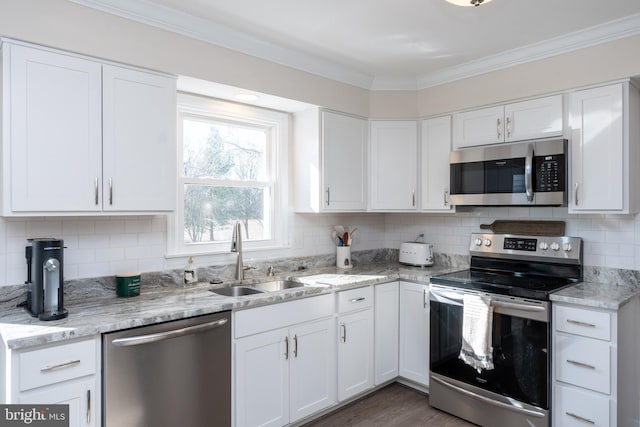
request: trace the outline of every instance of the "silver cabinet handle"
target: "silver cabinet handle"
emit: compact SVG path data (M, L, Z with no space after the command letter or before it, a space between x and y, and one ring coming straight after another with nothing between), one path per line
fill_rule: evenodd
M497 121L497 139L500 140L502 136L501 121L501 120L498 116Z
M444 206L447 207L448 205L448 190L445 190L444 193Z
M341 340L344 342L346 342L346 327L345 323L341 323L340 326L342 330Z
M594 424L596 423L592 420L578 415L570 412L565 412L566 414L567 415L578 420L583 421L590 424Z
M89 390L87 390L87 413L86 411L87 419L87 424L91 424L91 391Z
M511 135L511 121L510 116L507 116L506 119L506 135L508 139Z
M415 207L416 205L415 188L413 188L412 191L412 206Z
M224 318L212 322L191 326L164 332L150 334L123 338L116 339L112 341L113 345L122 347L146 344L197 333L207 330L225 325L228 321L228 319Z
M578 206L578 192L579 184L580 183L576 182L574 188L574 205L577 206Z
M364 297L360 297L356 298L350 300L351 303L355 303L363 301L367 298Z
M580 326L591 327L595 328L597 326L594 324L590 323L576 320L570 319L566 319L566 322Z
M428 303L427 292L427 290L425 289L423 289L423 308L426 308Z
M595 366L585 363L573 360L567 359L566 362L583 368L595 370L596 368Z
M327 197L326 202L327 206L330 206L330 187L327 187L326 194L327 192Z
M75 366L81 363L81 360L73 360L67 362L56 365L51 366L47 366L40 369L40 371L44 373L58 370Z
M293 355L296 359L298 355L298 340L297 335L294 335L294 346Z
M285 352L284 354L285 360L288 360L289 356L289 343L288 336L286 336L285 339Z
M534 197L533 186L533 166L534 148L533 144L528 145L527 153L525 159L525 188L527 200L532 203Z
M112 205L113 203L113 185L112 178L109 178L108 182L109 186L109 205Z
M97 175L95 178L94 176L94 200L96 207L99 203L99 183Z

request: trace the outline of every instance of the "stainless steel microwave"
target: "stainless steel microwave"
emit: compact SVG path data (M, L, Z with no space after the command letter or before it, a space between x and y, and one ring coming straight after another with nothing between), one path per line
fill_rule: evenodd
M456 205L485 206L504 206L508 205L527 206L565 206L567 202L567 145L567 139L555 139L553 140L534 141L466 149L450 152L450 184L451 204Z

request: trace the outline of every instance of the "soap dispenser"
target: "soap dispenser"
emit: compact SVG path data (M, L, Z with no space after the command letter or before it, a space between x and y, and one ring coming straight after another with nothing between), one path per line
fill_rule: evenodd
M189 256L187 264L184 269L183 276L183 285L192 285L198 283L198 278L197 269L193 261L193 257Z

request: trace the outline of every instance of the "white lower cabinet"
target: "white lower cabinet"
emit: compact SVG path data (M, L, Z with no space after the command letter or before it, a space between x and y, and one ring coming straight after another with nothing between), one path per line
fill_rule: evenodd
M636 334L639 310L638 298L635 298L616 311L558 303L553 304L553 392L552 407L553 423L554 427L594 426L598 427L637 426L640 412L639 393L637 379L640 372L637 361L638 353L638 342Z
M373 292L370 286L337 293L339 306L338 327L339 331L338 342L338 400L343 401L374 387L373 350Z
M235 422L236 426L283 426L301 419L336 403L336 330L334 312L333 295L324 295L285 303L256 308L235 313L235 366L234 370ZM273 327L277 329L263 331ZM251 334L246 336L238 334Z
M100 424L100 399L99 395L100 385L100 338L92 338L14 351L5 349L0 359L8 362L1 368L5 370L1 377L5 379L1 402L11 404L69 404L69 427L91 427Z
M374 345L375 349L374 354L374 382L376 386L394 379L398 376L398 354L399 332L399 281L374 286L375 288L374 327Z
M429 289L428 285L400 281L399 336L399 376L414 382L427 388L429 384Z

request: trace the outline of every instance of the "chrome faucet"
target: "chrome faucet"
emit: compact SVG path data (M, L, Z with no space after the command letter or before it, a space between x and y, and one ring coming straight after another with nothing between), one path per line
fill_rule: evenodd
M244 271L242 249L242 245L241 224L238 220L234 225L231 243L231 247L230 252L237 252L237 260L235 278L241 281L244 279Z

